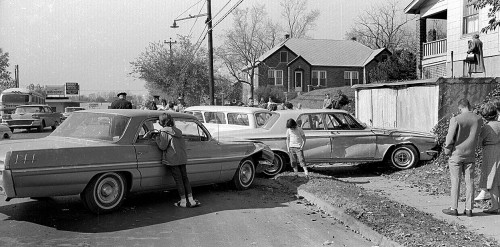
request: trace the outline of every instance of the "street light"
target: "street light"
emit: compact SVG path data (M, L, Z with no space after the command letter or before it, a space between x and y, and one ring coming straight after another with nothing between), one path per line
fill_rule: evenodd
M212 27L211 4L211 0L207 0L207 13L205 14L194 15L190 15L187 17L183 18L175 19L171 27L172 28L178 28L177 21L183 20L200 17L203 16L207 16L206 25L207 25L208 33L208 49L209 71L209 87L210 105L215 105L214 98L214 80L213 57L213 48Z

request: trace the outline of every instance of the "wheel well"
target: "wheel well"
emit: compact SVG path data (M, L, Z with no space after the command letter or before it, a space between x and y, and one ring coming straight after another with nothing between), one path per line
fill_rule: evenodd
M417 160L420 160L420 156L419 158L420 153L419 150L414 144L410 143L402 143L400 144L392 145L391 147L387 149L386 154L385 152L383 161L390 161L390 156L395 148L397 147L404 146L409 146L413 147L416 151Z
M283 159L285 165L288 166L290 165L290 158L287 152L286 152L279 150L272 150L274 153L280 155Z
M112 171L106 171L108 172L103 172L95 174L88 182L84 189L84 191L86 190L92 180L96 179L97 177L109 172L114 172L118 174L123 176L126 181L127 188L126 189L127 194L131 189L132 184L131 183L132 179L132 175L130 172L122 171L116 171L118 172Z

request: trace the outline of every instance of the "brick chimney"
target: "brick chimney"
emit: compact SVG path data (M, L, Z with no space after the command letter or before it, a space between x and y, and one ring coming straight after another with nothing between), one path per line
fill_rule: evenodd
M290 35L289 34L285 34L285 40L289 39L290 37Z

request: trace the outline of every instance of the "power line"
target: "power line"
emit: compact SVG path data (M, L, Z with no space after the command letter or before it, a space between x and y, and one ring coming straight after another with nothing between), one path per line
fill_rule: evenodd
M192 26L189 33L188 37L191 37L192 31L194 27L197 22L199 17L198 16L195 20L195 21ZM204 7L206 2L205 1L200 9L199 13L197 14L200 15Z
M201 1L205 1L206 0L201 0L191 6L183 12L181 14L174 19L178 19L180 16L184 14L188 11L193 7L201 2Z
M214 28L223 20L236 8L244 1L242 0L238 0L240 1L236 3L224 16L213 25L212 29Z

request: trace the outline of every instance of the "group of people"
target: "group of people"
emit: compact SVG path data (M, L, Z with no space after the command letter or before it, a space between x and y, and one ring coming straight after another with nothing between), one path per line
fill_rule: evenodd
M477 145L481 145L483 149L479 187L483 190L491 193L491 207L482 212L489 214L500 214L500 203L499 199L500 187L500 124L499 120L500 108L500 100L494 100L483 105L480 111L482 117L471 111L471 105L467 99L461 99L458 103L458 107L460 114L450 119L449 127L444 147L444 153L450 156L448 163L450 173L451 185L451 207L442 210L443 214L458 216L458 202L460 191L460 182L462 175L465 177L466 193L466 201L464 214L469 217L472 217L474 190L475 151Z
M325 109L343 109L341 108L349 103L349 100L347 96L340 90L339 91L338 89L337 94L334 99L331 98L329 93L327 93L325 94L325 98L323 102L322 108Z
M295 108L292 103L288 101L283 103L277 103L273 101L271 97L270 96L267 102L266 102L262 96L260 100L257 104L254 104L254 102L252 98L249 99L248 107L257 107L265 109L272 111L280 110L284 110L301 109L302 106L299 102Z
M161 105L156 104L155 100L149 101L144 102L140 109L143 110L155 110L168 111L183 112L186 107L185 104L183 95L179 95L178 104L176 104L172 101L168 102L164 99L161 100ZM112 102L110 109L132 109L133 107L131 102L126 99L127 94L124 92L122 92L117 95L118 99Z

